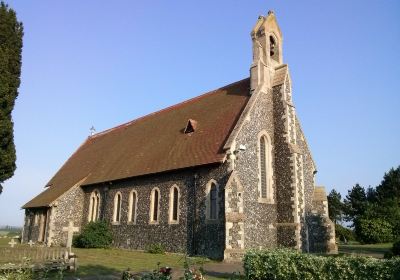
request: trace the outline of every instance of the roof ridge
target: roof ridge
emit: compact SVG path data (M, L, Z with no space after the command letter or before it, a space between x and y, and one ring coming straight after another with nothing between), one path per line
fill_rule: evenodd
M234 85L244 81L245 80L249 79L249 77L237 81L229 84L213 90L207 92L191 98L175 104L159 110L140 117L136 119L126 122L116 126L97 133L93 135L88 137L88 139L94 139L98 137L106 134L113 131L117 130L135 123L139 121L154 115L171 110L184 105L205 97L214 93L220 90Z

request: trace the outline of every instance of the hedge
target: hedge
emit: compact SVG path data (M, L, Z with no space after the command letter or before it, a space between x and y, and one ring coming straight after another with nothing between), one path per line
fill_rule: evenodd
M309 280L318 279L325 280L342 280L351 279L353 280L400 279L400 258L395 258L387 260L380 260L368 257L338 256L320 256L303 253L287 249L276 249L278 250L254 251L250 251L245 254L244 259L244 267L246 279L253 280L266 280L270 279L279 280L290 280L294 279Z
M84 248L107 248L111 245L112 241L112 235L111 230L106 222L102 221L95 222L90 222L86 224L80 235L74 236L73 243L73 247Z

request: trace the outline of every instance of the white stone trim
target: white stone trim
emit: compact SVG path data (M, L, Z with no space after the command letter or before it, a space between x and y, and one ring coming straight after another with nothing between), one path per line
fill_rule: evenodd
M239 198L239 202L237 204L239 210L238 213L244 213L244 209L243 204L244 200L243 199L244 193L244 189L239 178L238 178L237 174L234 170L226 183L225 190L225 216L230 213L234 213L228 199L229 196L232 191L231 184L235 182L237 183L238 187Z
M138 199L138 194L136 190L134 189L130 192L129 196L129 200L128 215L128 224L136 224L137 215ZM134 215L132 218L133 203L134 202L134 208L135 207L134 211ZM135 201L134 201L133 200L133 194L135 194Z
M216 180L212 179L210 180L209 180L206 186L206 222L211 222L220 220L219 219L219 205L220 201L219 192L219 185ZM212 219L211 216L211 202L210 193L212 184L214 184L216 187L216 193L217 197L216 198L216 219Z
M122 213L121 214L122 204L122 193L118 191L115 195L114 197L113 212L113 217L112 224L115 225L119 225L121 221ZM117 210L117 202L118 196L120 197L119 212ZM119 217L117 217L117 213L119 213ZM117 219L118 218L120 219Z
M91 222L97 221L99 218L100 209L101 201L101 197L100 193L98 189L94 189L96 190L93 190L90 196L89 202L88 221Z
M266 130L262 130L257 136L257 148L258 170L258 202L263 203L267 203L271 204L275 203L274 199L273 178L272 154L272 144L270 136ZM265 140L266 148L265 146L266 172L267 177L266 180L266 197L262 197L261 182L262 178L261 177L261 159L260 154L261 150L260 146L260 142L263 137Z
M161 193L159 188L157 187L156 187L152 189L150 196L150 200L149 219L149 224L159 224L160 218L160 207ZM157 213L157 220L155 220L153 219L154 213L154 196L156 190L158 192L158 196Z
M36 210L34 216L34 226L38 226L39 222L39 214Z
M175 184L170 188L169 195L169 224L179 224L180 210L180 196L181 198L180 188ZM174 189L177 189L178 193L177 201L178 199L177 206L177 218L175 221L173 218L173 214L174 196Z

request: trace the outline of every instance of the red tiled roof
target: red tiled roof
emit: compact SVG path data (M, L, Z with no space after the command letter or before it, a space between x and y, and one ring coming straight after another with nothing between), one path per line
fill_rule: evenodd
M153 113L130 122L105 131L88 138L68 160L48 183L50 187L26 204L22 208L40 207L47 206L65 192L87 176L82 185L91 184L144 175L221 162L225 156L223 149L224 144L235 125L250 97L249 92L249 78L237 82L157 112ZM196 132L185 134L184 131L189 119L196 120Z

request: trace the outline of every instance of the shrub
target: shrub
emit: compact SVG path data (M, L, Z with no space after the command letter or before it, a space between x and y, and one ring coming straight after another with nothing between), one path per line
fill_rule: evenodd
M346 256L334 257L326 257L307 254L287 249L279 249L268 251L253 251L247 252L244 258L244 266L246 278L252 280L262 280L273 279L277 280L296 279L302 280L315 279L361 279L365 280L374 279L398 279L400 276L400 258L396 258L388 260L380 260L367 257L350 257Z
M355 240L355 236L353 231L350 229L342 226L338 224L335 224L335 232L336 236L340 241L344 242L353 241Z
M377 218L373 219L361 219L356 222L355 228L356 232L355 232L357 237L360 242L368 244L380 243L389 242L393 240L392 227L390 223L384 220Z
M156 244L152 244L148 246L146 251L149 253L156 254L165 254L165 247L160 243L154 243Z
M107 248L111 245L112 241L112 234L110 229L107 223L103 221L98 221L96 222L90 222L85 226L80 234L74 237L73 243L74 247L83 248Z

